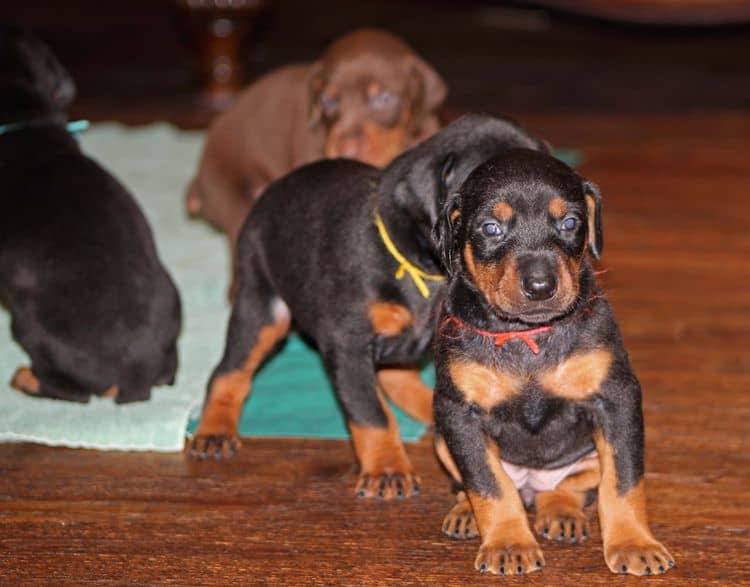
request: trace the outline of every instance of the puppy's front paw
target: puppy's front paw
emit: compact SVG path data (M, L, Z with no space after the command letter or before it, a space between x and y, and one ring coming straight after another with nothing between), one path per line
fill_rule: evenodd
M609 568L613 573L639 575L663 574L675 565L674 559L661 543L654 541L645 541L641 543L630 542L610 545L605 548L605 560Z
M196 435L191 442L188 453L191 458L197 460L204 460L208 459L221 460L227 460L234 456L242 444L236 435Z
M459 493L457 502L445 517L443 522L442 529L443 533L448 536L455 539L471 539L479 536L478 530L471 506L463 493Z
M418 477L411 473L390 473L368 474L366 473L361 475L355 490L357 497L362 498L377 498L386 500L397 499L401 499L418 495L420 491L420 482Z
M489 543L482 544L475 560L475 568L482 573L488 572L501 575L520 575L540 570L545 566L544 557L536 541L523 544Z

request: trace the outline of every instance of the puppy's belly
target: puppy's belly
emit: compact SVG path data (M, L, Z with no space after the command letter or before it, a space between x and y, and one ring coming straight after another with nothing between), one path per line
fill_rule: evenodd
M546 491L553 491L566 477L594 468L599 459L596 451L592 451L573 462L564 466L550 469L537 469L515 465L501 460L504 469L515 485L527 507L532 504L536 493Z

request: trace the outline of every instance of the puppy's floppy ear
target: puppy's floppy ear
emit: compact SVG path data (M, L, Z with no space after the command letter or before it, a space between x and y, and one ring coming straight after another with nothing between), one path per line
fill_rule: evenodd
M599 189L594 183L584 179L582 185L587 206L587 218L588 240L589 251L596 260L600 259L604 247L603 236L601 206L601 195Z
M432 112L438 108L445 100L447 93L447 86L442 77L425 61L415 55L412 58L411 71L422 81L421 104L421 109L422 113L427 114Z
M455 168L456 158L454 154L450 153L444 160L441 167L440 176L440 180L442 188L446 192L450 191L455 181Z
M433 228L432 234L435 245L443 265L444 270L451 276L453 273L453 263L455 251L455 234L461 224L460 195L457 191L449 194L443 207Z
M312 129L322 121L322 114L321 95L325 85L325 81L323 75L323 63L317 62L311 66L307 82L308 100L308 124Z
M42 68L46 69L46 75L44 75L44 92L54 106L60 110L65 110L71 105L75 98L76 94L76 86L71 76L49 47L39 42L39 62Z

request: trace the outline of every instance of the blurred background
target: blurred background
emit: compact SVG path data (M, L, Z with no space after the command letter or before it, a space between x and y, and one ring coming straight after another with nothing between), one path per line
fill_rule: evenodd
M4 0L0 20L30 28L50 44L77 81L80 94L71 116L136 124L165 119L185 128L203 128L226 102L231 88L253 80L262 73L288 62L314 60L332 39L359 26L381 26L403 37L442 73L451 88L446 108L447 116L470 110L522 118L529 114L673 114L750 109L750 2L744 0L549 0L545 2L514 2L459 0L318 0L123 0L104 2L97 0Z

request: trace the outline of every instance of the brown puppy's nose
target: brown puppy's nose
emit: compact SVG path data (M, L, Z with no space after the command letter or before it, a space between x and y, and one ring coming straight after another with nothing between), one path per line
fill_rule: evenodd
M529 299L533 301L541 301L549 299L555 294L557 287L557 280L555 275L550 273L535 272L524 277L521 284L524 295Z
M357 138L345 137L347 138L341 138L338 143L338 155L341 157L355 159L359 157L361 150L361 140Z
M336 149L339 157L352 158L358 158L362 155L363 135L362 130L358 128L354 128L339 134L336 140Z

